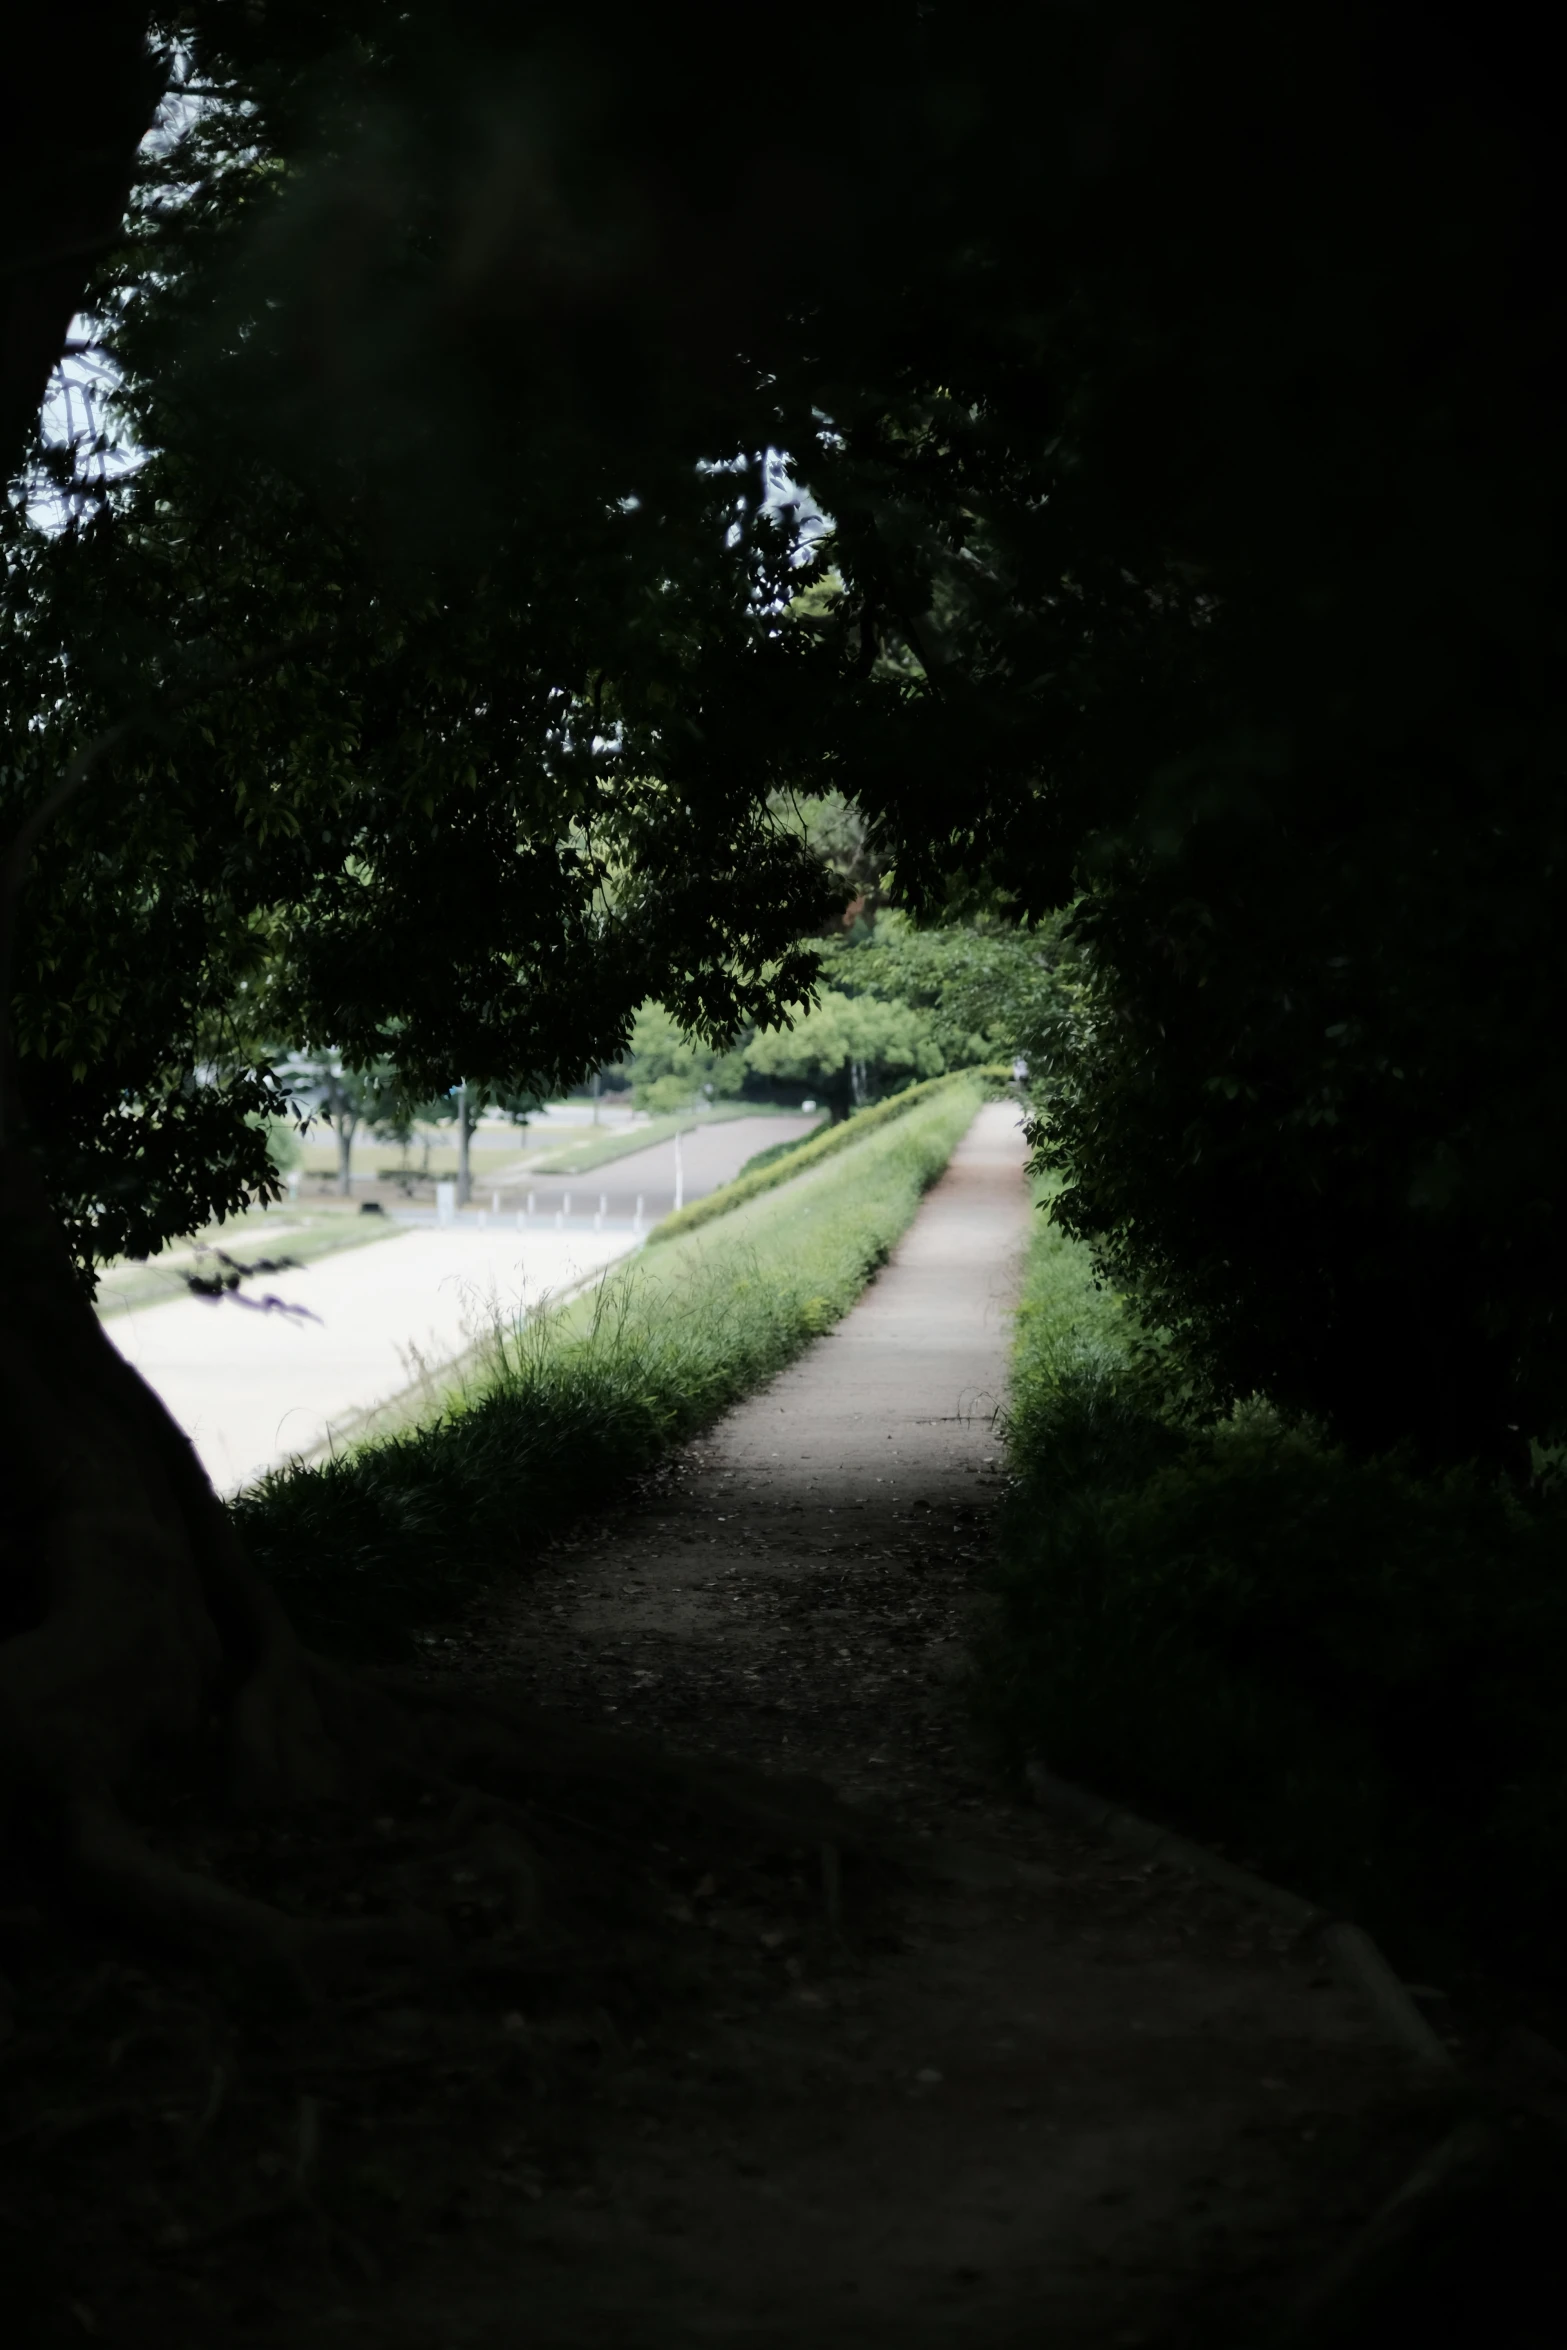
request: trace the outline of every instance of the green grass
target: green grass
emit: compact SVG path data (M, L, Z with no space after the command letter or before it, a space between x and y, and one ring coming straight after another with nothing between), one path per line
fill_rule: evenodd
M1011 1072L983 1067L925 1081L831 1126L780 1155L762 1154L733 1181L661 1221L650 1236L653 1243L665 1245L731 1212L779 1185L786 1184L833 1155L853 1147L875 1132L954 1091L978 1098Z
M814 1139L819 1129L814 1126L808 1133L786 1139L754 1154L743 1163L734 1180L739 1182L794 1155Z
M981 1650L980 1702L1014 1759L1027 1755L1226 1850L1381 1935L1399 1964L1443 1982L1476 1965L1560 1983L1560 1915L1567 1911L1567 1506L1547 1496L1524 1500L1477 1471L1423 1478L1401 1459L1354 1461L1320 1435L1254 1403L1216 1425L1195 1426L1183 1412L1168 1358L1095 1281L1084 1250L1046 1222L1035 1237L1019 1320L1008 1440L1014 1481L1005 1521L998 1610Z
M785 1114L777 1104L717 1103L709 1111L652 1118L644 1125L629 1131L597 1132L535 1164L529 1172L547 1175L575 1175L654 1146L697 1128L748 1118Z
M515 1329L501 1326L427 1424L326 1461L273 1474L231 1505L242 1533L308 1639L343 1656L405 1654L412 1635L454 1617L473 1593L496 1576L523 1569L553 1527L606 1499L628 1479L773 1375L846 1312L895 1244L976 1111L983 1088L972 1083L947 1086L810 1177L741 1206L719 1226L631 1259L588 1296Z

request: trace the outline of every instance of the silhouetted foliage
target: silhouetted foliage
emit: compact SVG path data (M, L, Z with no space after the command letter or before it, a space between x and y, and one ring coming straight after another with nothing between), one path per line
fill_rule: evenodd
M12 807L98 726L135 722L43 850L17 998L27 1091L56 1192L101 1245L138 1245L264 1187L260 1034L332 1045L359 1065L393 1054L416 1089L546 1082L615 1057L647 995L714 1045L810 995L817 932L852 885L778 817L779 794L842 795L910 910L1035 921L1074 896L1095 975L1058 1069L1051 1146L1075 1174L1066 1214L1191 1344L1216 1394L1264 1385L1370 1443L1407 1428L1434 1456L1507 1447L1560 1421L1558 1119L1560 328L1547 226L1559 171L1538 59L1518 23L1355 8L1017 12L916 0L793 13L789 69L761 17L712 38L705 12L340 4L310 12L209 0L180 21L198 109L145 171L127 243L94 290L147 464L92 520L45 546L13 515L3 673ZM766 450L782 450L820 517L804 537L780 517Z

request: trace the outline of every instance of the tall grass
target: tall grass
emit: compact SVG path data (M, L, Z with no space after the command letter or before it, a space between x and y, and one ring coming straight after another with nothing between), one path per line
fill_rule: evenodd
M231 1505L252 1553L276 1583L306 1638L341 1655L396 1655L416 1632L453 1617L477 1587L525 1564L542 1537L577 1513L600 1504L663 1452L771 1377L847 1311L896 1243L979 1105L979 1084L951 1086L800 1180L739 1207L720 1224L628 1261L587 1297L514 1326L498 1321L476 1364L425 1424L317 1466L297 1466L270 1476Z
M1017 1335L1009 1440L1014 1482L1004 1530L999 1610L982 1659L983 1700L1006 1745L1226 1848L1381 1933L1406 1964L1427 1973L1497 1963L1540 1980L1562 1977L1559 1919L1567 1910L1567 1511L1550 1493L1523 1498L1476 1470L1424 1478L1400 1458L1355 1461L1310 1427L1289 1424L1258 1402L1208 1426L1193 1422L1166 1355L1095 1282L1084 1250L1046 1222L1034 1240Z

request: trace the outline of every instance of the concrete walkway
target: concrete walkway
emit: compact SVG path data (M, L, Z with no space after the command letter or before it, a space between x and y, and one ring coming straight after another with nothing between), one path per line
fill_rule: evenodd
M500 1315L509 1319L601 1270L637 1245L630 1231L561 1233L461 1228L396 1232L385 1240L251 1283L217 1301L191 1298L118 1313L104 1327L121 1352L147 1379L191 1438L217 1490L232 1493L290 1457L311 1454L360 1415L415 1385L424 1372L449 1365Z
M674 1145L666 1143L578 1178L523 1178L520 1189L537 1190L538 1217L522 1231L513 1220L481 1226L477 1211L449 1226L393 1230L387 1238L251 1284L216 1301L185 1297L118 1312L106 1325L115 1344L157 1391L194 1443L218 1491L232 1493L288 1459L309 1455L464 1352L499 1313L508 1319L592 1277L638 1244L629 1219L640 1194L650 1223L674 1204ZM723 1122L683 1138L683 1198L691 1202L731 1180L754 1153L809 1131L811 1120L789 1116ZM598 1233L590 1225L604 1193L611 1222ZM551 1220L570 1196L572 1223L556 1231ZM276 1227L285 1254L288 1224Z
M725 1418L710 1458L714 1470L744 1483L750 1507L766 1507L774 1498L844 1508L880 1500L894 1486L903 1504L953 1488L955 1478L999 1467L995 1420L1006 1393L1013 1310L1029 1231L1029 1205L1023 1176L1026 1152L1017 1110L1004 1102L983 1107L893 1258L852 1313L771 1386Z
M567 1541L443 1654L451 1681L633 1733L640 1744L824 1779L911 1838L982 1840L984 1868L878 1894L873 1872L843 1871L841 1939L824 1929L815 1855L802 1848L774 1919L758 1921L720 1862L688 1854L684 1905L702 2001L646 2034L570 2116L573 2157L601 2186L431 2248L364 2328L389 2350L512 2350L522 2310L532 2350L682 2350L695 2343L779 2350L820 2343L856 2350L1100 2350L1268 2341L1293 2291L1398 2182L1428 2131L1403 2063L1356 1992L1328 1980L1289 1930L1217 1888L1078 1837L1021 1808L974 1723L961 1684L989 1556L986 1521L1004 1486L995 1429L1028 1207L1015 1110L984 1109L892 1259L845 1321L699 1443L634 1507Z

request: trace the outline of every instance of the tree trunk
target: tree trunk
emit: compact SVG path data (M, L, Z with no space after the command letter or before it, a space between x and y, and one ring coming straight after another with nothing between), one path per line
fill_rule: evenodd
M339 1195L346 1198L351 1196L352 1172L351 1152L358 1119L349 1109L343 1108L337 1114L334 1120L338 1154L337 1188Z
M20 462L94 265L120 238L137 147L151 125L169 78L166 63L148 53L149 9L135 0L82 0L71 19L68 54L62 47L59 22L47 11L25 10L8 22L0 56L0 213L5 223L5 249L0 261L0 465L9 479Z
M231 1522L182 1430L109 1340L78 1281L36 1168L21 1148L0 1151L0 1469L6 1494L0 1537L0 1806L20 1804L53 1834L82 1890L202 1941L264 1943L274 1960L291 1949L292 1921L156 1860L118 1813L118 1794L150 1746L199 1739L216 1721L225 1734L232 1794L247 1806L321 1798L344 1792L344 1776L321 1712L310 1665L270 1587L249 1566Z
M248 1806L344 1795L352 1784L321 1703L352 1715L351 1743L366 1751L407 1750L407 1724L378 1719L375 1701L307 1658L271 1588L254 1571L187 1437L106 1336L75 1270L39 1173L23 1142L6 1051L0 1054L5 1140L0 1145L0 1823L26 1821L61 1865L73 1893L195 1947L258 1957L303 1988L350 1942L364 1955L430 1955L428 1920L355 1934L281 1913L155 1855L119 1809L121 1792L150 1749L191 1740L201 1781L211 1777L204 1741L215 1726L226 1739L231 1794ZM148 53L149 11L135 0L81 0L67 46L48 11L22 15L0 43L0 206L7 227L0 262L0 464L14 476L95 264L120 239L137 148L168 85L167 62ZM9 856L0 931L4 963L28 856ZM0 1037L9 1043L9 1007L0 988Z
M459 1207L468 1205L471 1197L470 1137L470 1108L468 1086L464 1083L458 1088L457 1107L457 1142L458 1160L457 1183L457 1203Z

